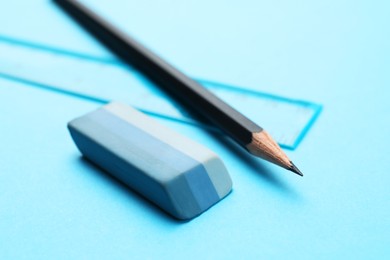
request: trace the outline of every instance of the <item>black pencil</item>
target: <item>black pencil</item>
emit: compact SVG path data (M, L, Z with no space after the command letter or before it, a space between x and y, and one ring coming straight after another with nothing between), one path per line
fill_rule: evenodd
M278 165L302 176L303 175L293 163L288 158L266 131L217 97L209 91L179 71L137 42L133 39L118 30L85 6L78 2L73 0L54 0L54 2L67 12L67 13L124 62L136 68L143 73L165 91L175 98L181 104L194 111L219 128L252 154L262 158Z

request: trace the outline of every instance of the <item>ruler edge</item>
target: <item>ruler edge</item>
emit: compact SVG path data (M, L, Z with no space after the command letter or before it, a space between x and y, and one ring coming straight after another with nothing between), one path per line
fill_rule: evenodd
M311 109L313 113L308 121L302 128L292 144L278 144L283 148L291 150L295 150L302 141L317 120L323 109L321 104L309 101L289 98L243 87L234 86L229 84L221 83L214 81L198 78L193 78L202 85L206 85L217 88L222 88L241 93L246 94L261 96L266 99L270 99L285 103L289 103ZM72 57L116 66L129 68L133 70L134 69L126 65L115 59L102 58L70 50L67 50L39 43L36 43L28 40L18 39L6 36L0 34L0 42L21 46L32 49L38 49L42 51L51 52L56 54L70 56ZM20 83L32 85L38 85L47 89L56 89L59 94L58 88L41 83L18 77L0 72L0 77L7 80L16 81ZM138 108L137 109L145 113L170 120L195 126L205 128L208 130L214 130L214 128L203 124L196 124L192 122L185 122L175 118L158 114ZM88 96L87 100L102 103L102 99L96 98L92 96ZM72 96L76 96L73 92ZM68 91L61 91L64 93ZM80 94L80 95L85 96L87 95Z

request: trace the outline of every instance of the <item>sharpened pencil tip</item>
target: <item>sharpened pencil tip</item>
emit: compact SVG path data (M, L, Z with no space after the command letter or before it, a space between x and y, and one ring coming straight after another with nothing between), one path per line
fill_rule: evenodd
M303 176L303 174L295 165L292 161L290 161L291 165L292 166L288 169L291 171L301 176Z

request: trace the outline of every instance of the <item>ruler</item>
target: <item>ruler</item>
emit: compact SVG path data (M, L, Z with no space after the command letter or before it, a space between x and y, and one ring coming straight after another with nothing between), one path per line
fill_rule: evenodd
M114 100L125 102L150 115L177 121L202 127L211 127L200 123L191 118L182 108L178 106L156 86L136 70L129 67L114 59L104 59L70 51L2 36L0 36L0 77L25 83L32 86L97 102L104 103ZM317 117L321 110L321 106L312 102L290 99L283 97L210 81L195 79L202 85L252 120L266 129L283 148L295 149Z

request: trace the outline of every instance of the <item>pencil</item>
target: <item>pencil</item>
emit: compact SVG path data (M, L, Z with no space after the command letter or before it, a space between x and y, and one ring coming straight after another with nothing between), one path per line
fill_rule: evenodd
M212 124L219 128L250 153L302 176L303 175L266 131L196 82L175 68L130 37L126 35L82 4L74 0L52 0L119 58L125 63L139 70L182 105L188 109L194 111Z

